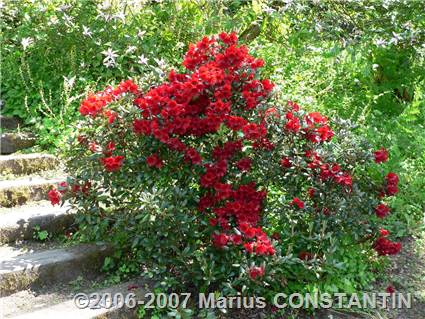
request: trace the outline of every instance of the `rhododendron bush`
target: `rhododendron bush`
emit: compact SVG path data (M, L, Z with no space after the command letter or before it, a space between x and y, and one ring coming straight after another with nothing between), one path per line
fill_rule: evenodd
M143 269L168 287L194 286L201 291L218 289L229 294L246 290L262 294L289 289L289 282L296 282L303 288L309 284L332 280L336 270L343 268L344 258L355 253L361 255L365 263L381 255L395 254L402 248L382 226L384 218L392 212L387 199L397 193L398 176L384 169L388 154L385 149L372 150L366 141L355 135L352 124L337 119L332 120L317 112L308 111L291 101L282 101L272 82L260 76L263 61L250 55L247 47L238 44L237 35L223 33L218 36L206 37L190 47L184 58L182 72L171 70L166 81L158 85L127 80L101 92L89 94L79 107L82 118L77 135L68 152L69 181L48 192L53 204L68 199L79 212L80 232L89 239L110 241L117 249L116 260L133 260Z

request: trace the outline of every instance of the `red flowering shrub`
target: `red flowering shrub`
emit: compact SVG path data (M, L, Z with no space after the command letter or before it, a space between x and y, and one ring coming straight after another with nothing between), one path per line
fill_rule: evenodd
M275 290L280 292L289 278L306 284L318 277L332 276L337 262L334 252L344 243L367 245L382 255L394 254L401 247L378 232L380 220L389 213L389 207L383 203L382 195L395 195L399 178L392 172L383 179L369 177L368 168L386 161L388 154L382 149L374 153L363 140L351 133L347 124L337 120L333 122L318 112L307 112L293 102L284 103L272 95L273 85L268 79L262 79L259 72L264 62L250 55L247 48L238 44L236 35L223 33L218 37L205 38L190 47L183 61L185 72L170 71L167 82L142 89L129 80L105 91L90 95L81 103L80 112L84 117L76 139L69 150L69 195L65 195L80 212L81 234L94 239L113 241L122 257L136 259L168 285L193 283L201 290L223 288L225 293L233 293L245 286L270 294ZM61 196L54 189L48 194L54 204ZM311 272L318 272L320 276L311 276ZM293 276L296 266L300 270Z

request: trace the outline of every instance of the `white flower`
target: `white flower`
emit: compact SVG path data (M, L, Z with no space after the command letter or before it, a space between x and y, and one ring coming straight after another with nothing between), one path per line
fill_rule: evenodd
M104 59L103 63L107 68L111 68L115 66L116 65L116 61L114 60L110 60Z
M271 14L276 11L272 8L267 6L265 6L265 8L263 10L265 13L270 15Z
M102 1L104 2L100 5L99 9L104 10L109 10L107 9L111 8L112 5L110 1L106 0L107 1Z
M92 33L89 28L83 25L83 35L91 38L92 37Z
M108 67L112 67L116 65L116 61L115 58L118 57L118 56L115 51L112 50L112 48L108 48L106 51L102 51L101 53L106 56L105 57L103 61L103 64Z
M121 20L123 23L125 20L125 14L122 12L118 12L120 13L116 13L113 17L114 20Z
M402 38L399 36L401 35L399 35L394 32L391 33L393 33L393 37L390 39L389 44L393 44L397 45L398 43Z
M64 80L64 84L67 89L68 87L68 89L73 87L74 86L76 77L75 76L68 79L67 77L63 76Z
M60 6L56 9L61 12L65 12L66 11L72 7L70 4L64 4Z
M141 40L144 36L146 32L147 31L143 31L139 29L137 35Z
M73 21L73 17L71 17L66 14L63 15L63 16L65 23L66 26L70 27L74 27L75 25Z
M99 12L97 16L96 15L96 19L101 18L103 18L105 22L109 22L112 18L112 16L103 12Z
M166 64L166 63L163 59L159 59L159 60L155 58L154 59L160 69L165 68Z
M146 58L143 54L139 56L138 59L138 63L142 65L144 64L147 65L148 63L148 58Z
M25 50L31 45L35 42L34 41L32 38L28 37L27 38L23 38L21 41L21 45L22 45L24 50Z
M137 47L135 46L129 46L125 52L125 54L130 54L136 51L137 49Z
M384 47L386 45L386 41L382 39L377 39L375 42L376 45L379 46Z

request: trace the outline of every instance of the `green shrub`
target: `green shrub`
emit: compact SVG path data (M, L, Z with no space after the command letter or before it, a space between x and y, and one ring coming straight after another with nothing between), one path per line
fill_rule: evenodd
M69 199L79 213L80 232L83 239L109 241L116 247L116 262L130 262L132 270L142 271L158 280L159 285L168 288L235 295L237 291L271 298L275 292L355 290L367 285L371 278L371 261L377 261L377 255L395 254L401 249L400 243L390 241L388 232L381 229L382 219L390 213L390 208L383 203L398 191L398 176L384 169L381 163L388 160L386 149L373 152L369 144L352 133L354 127L346 121L330 121L319 112L306 112L293 102L284 103L271 93L273 85L258 72L264 62L249 55L246 47L236 45L236 35L222 33L219 38L206 38L190 47L183 63L187 73L170 72L167 81L159 85L140 88L130 80L87 97L80 105L80 112L84 117L79 125L78 133L67 154L69 178L68 183L48 192L53 204L59 203L61 199Z

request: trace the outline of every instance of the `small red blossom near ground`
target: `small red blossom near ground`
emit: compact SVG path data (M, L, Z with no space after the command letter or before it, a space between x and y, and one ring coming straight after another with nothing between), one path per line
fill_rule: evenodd
M63 195L67 190L68 186L67 182L63 181L64 182L60 182L58 185L59 189L57 190Z
M279 240L281 236L280 235L280 234L276 232L272 234L271 237L272 239Z
M62 196L60 192L55 188L52 188L48 193L48 197L52 205L56 205L59 204Z
M388 159L388 151L384 148L382 148L374 152L375 162L378 163L382 163L387 161Z
M287 157L285 157L281 159L280 162L281 167L286 168L290 168L292 165L290 159Z
M152 154L154 155L151 155L146 158L146 162L148 166L158 168L162 168L163 166L163 162L159 157L157 154Z
M313 259L313 254L309 252L303 251L302 251L298 254L298 258L302 260L307 261Z
M395 293L396 290L395 289L392 285L389 285L388 287L387 285L386 292L391 294Z
M265 270L263 266L260 267L256 266L251 266L253 267L249 268L248 272L251 279L255 280L260 277L264 276L265 272Z
M139 286L135 284L129 284L127 288L128 291L134 290L139 288Z
M376 250L379 256L394 255L400 252L401 248L401 243L399 242L393 242L386 237L390 234L387 230L381 228L380 233L380 237L377 238L372 247Z

